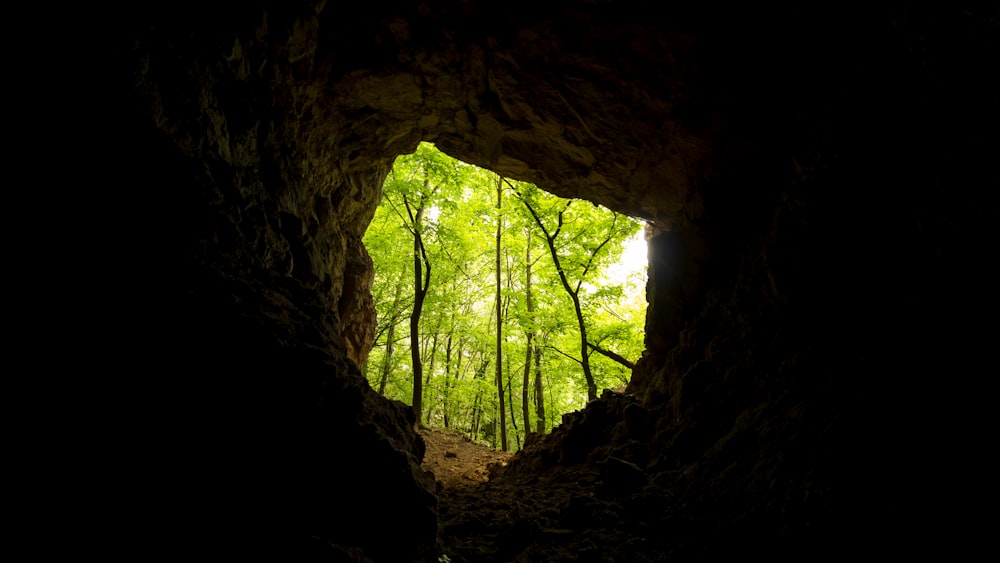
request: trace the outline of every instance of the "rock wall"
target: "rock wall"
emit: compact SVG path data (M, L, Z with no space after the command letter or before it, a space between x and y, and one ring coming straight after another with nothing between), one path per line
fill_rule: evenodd
M436 535L433 481L416 466L423 452L406 408L375 396L359 375L372 332L371 262L360 242L393 158L427 139L454 156L563 195L586 198L651 221L647 350L628 389L645 422L629 422L585 442L590 449L627 457L629 442L644 444L634 462L684 502L767 542L799 545L817 537L887 540L885 522L930 529L955 501L936 489L917 503L912 493L956 466L978 467L979 377L990 339L975 327L992 291L985 244L996 209L980 203L980 188L998 185L994 159L997 91L988 76L997 49L996 13L977 8L729 10L608 1L359 3L261 2L151 5L122 14L91 49L98 94L87 112L104 135L83 169L107 187L87 196L86 271L100 272L83 315L115 319L80 342L82 360L115 373L108 387L133 390L120 422L102 425L111 437L137 445L136 457L156 469L130 479L166 483L137 504L184 512L156 521L184 546L204 545L221 556L270 550L305 558L390 561L432 559ZM560 459L525 457L522 466L537 470ZM569 425L551 440L578 441Z

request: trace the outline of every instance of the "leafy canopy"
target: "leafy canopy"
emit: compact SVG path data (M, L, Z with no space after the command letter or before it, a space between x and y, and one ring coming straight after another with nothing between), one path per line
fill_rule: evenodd
M429 423L467 430L476 440L496 439L497 393L494 383L496 352L495 240L497 224L501 225L501 297L503 341L502 372L508 379L509 408L517 444L521 444L526 424L521 418L522 374L528 348L528 333L533 334L532 347L540 347L539 361L532 360L531 370L541 372L546 428L551 428L565 413L584 406L588 389L582 375L578 324L545 239L552 235L563 273L578 296L590 343L635 362L643 348L645 267L623 273L622 255L626 241L642 235L640 222L585 201L559 198L531 184L500 179L494 173L448 157L429 143L421 143L413 154L399 156L385 183L382 201L363 239L375 263L376 275L372 290L377 312L376 340L363 372L376 390L384 382L386 396L406 401L413 388L406 323L413 305L413 231L418 228L433 272L420 321L421 362L424 368L423 410ZM627 383L631 369L591 349L588 359L598 388L617 388ZM412 221L406 205L425 208L419 226ZM529 265L533 306L529 312L525 291ZM504 202L499 210L496 205L496 182L502 182ZM528 400L538 403L537 389L531 387ZM525 202L536 212L537 223Z

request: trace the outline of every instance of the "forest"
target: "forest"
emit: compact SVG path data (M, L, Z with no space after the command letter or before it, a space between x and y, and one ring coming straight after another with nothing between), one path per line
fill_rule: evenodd
M372 290L377 312L376 339L362 370L373 388L383 395L412 405L419 424L460 430L476 441L506 451L521 449L527 432L547 432L560 422L562 415L581 408L605 389L619 389L628 383L632 366L643 350L646 265L642 222L585 201L559 198L531 184L511 180L447 156L429 143L421 143L414 153L398 157L384 185L381 203L363 239L377 270Z

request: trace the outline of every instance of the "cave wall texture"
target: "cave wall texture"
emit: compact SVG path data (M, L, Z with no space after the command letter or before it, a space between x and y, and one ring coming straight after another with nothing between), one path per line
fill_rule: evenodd
M985 196L997 190L997 13L990 3L778 9L622 1L259 2L155 3L107 15L79 46L79 74L68 83L87 103L63 105L66 135L90 135L75 151L92 188L66 197L74 212L71 252L87 255L71 266L82 280L64 293L76 319L67 326L76 359L109 375L95 379L100 440L87 449L89 458L129 459L107 482L128 491L125 513L150 514L149 526L181 545L224 556L273 550L287 560L325 556L395 562L433 557L436 531L434 481L417 466L423 451L407 407L377 398L354 365L365 357L373 334L372 264L360 242L393 159L426 139L453 156L565 196L585 198L651 222L647 350L627 391L643 412L641 424L615 411L606 431L583 428L595 448L633 458L677 499L773 543L823 540L849 553L871 540L888 553L962 544L977 528L962 518L987 466L989 411L983 392L993 343L991 237L996 211ZM524 457L520 467L536 470L559 460ZM551 439L578 439L567 425Z

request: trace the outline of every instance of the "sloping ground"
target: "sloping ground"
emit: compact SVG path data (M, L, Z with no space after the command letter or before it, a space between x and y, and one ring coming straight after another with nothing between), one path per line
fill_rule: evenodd
M648 482L640 469L627 461L616 459L599 464L585 463L516 471L506 471L510 455L470 441L460 433L451 430L430 429L420 432L427 445L423 468L434 472L439 484L439 532L441 561L461 562L542 561L661 561L674 557L697 560L686 546L701 546L711 542L706 536L707 526L695 519L679 515L669 504L669 497L660 486ZM543 440L530 448L533 456L556 441Z
M463 562L556 562L583 561L606 562L709 561L758 556L774 561L833 560L845 547L830 544L830 534L814 533L800 514L769 515L755 514L736 519L733 512L744 507L737 501L727 504L698 502L685 492L683 470L659 469L648 461L647 440L614 438L623 431L641 439L644 435L641 410L632 395L607 392L588 408L565 416L562 425L513 456L473 443L455 431L432 429L421 432L427 446L422 468L434 472L438 483L440 561ZM628 423L608 424L612 414ZM847 546L857 539L842 538Z
M502 452L472 441L460 431L443 428L423 428L419 433L426 445L422 468L434 474L440 488L466 487L483 483L489 480L490 467L494 465L505 465L514 454L507 452Z

